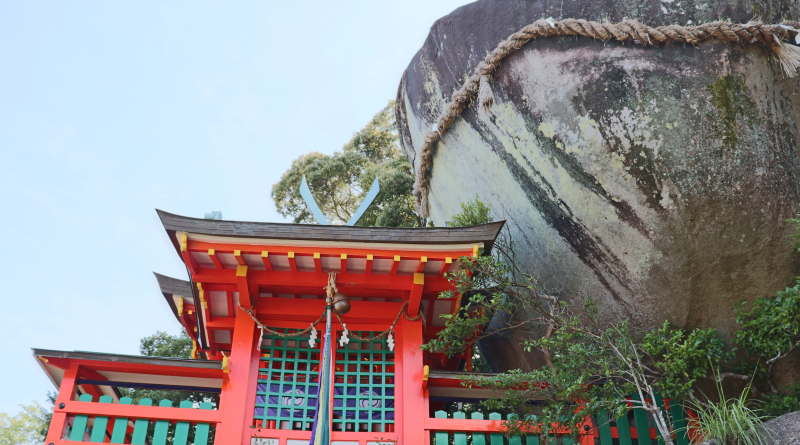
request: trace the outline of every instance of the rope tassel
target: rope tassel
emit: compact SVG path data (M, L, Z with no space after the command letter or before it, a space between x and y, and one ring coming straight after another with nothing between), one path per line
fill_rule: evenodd
M491 108L494 102L494 97L492 89L490 85L491 78L491 74L485 74L481 76L480 80L478 96L478 101L480 105L480 108L484 114L488 116L491 112Z

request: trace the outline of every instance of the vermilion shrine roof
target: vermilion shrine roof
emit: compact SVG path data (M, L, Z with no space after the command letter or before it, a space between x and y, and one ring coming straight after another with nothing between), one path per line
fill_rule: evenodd
M191 218L157 210L168 236L194 278L195 289L187 282L156 274L162 292L173 312L192 338L200 340L202 349L229 350L240 289L236 284L241 270L247 274L249 286L246 307L251 303L269 310L257 310L262 317L278 316L282 310L302 318L286 299L308 299L303 307L314 313L308 321L313 321L323 309L328 272L334 272L341 291L353 301L361 301L347 318L354 320L360 317L378 322L386 317L390 323L412 288L418 289L415 301L426 315L427 326L434 327L444 325L440 315L452 313L459 303L458 299L440 300L438 294L453 287L443 275L459 270L459 257L489 253L504 221L468 227L450 228L402 228L248 222ZM391 303L398 306L371 306L376 303Z

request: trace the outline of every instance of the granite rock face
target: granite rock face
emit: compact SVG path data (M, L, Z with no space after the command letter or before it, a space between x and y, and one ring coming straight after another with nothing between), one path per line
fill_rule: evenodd
M496 219L507 219L520 259L554 291L598 298L603 316L618 319L629 317L638 328L659 325L666 319L680 327L714 327L729 339L735 328L733 303L773 293L793 284L800 265L791 234L795 227L786 221L800 209L800 79L785 79L778 64L761 48L720 43L652 48L572 37L533 40L503 62L491 85L496 100L489 114L481 113L473 102L436 147L431 178L430 210L437 227L461 210L458 203L476 198L491 202ZM772 1L627 0L525 1L482 0L465 6L438 20L401 79L396 103L402 148L411 162L418 166L418 150L452 94L495 45L527 24L544 17L620 21L626 16L651 25L695 23L723 18L744 23L756 15L773 24L784 18L800 18L800 2ZM522 353L513 339L495 339L485 351L495 369L530 368L540 364L536 357ZM800 369L796 352L781 368Z

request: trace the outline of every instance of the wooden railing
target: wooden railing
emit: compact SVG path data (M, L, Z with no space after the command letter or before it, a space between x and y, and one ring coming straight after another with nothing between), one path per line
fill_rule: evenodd
M507 437L503 435L503 419L499 413L489 413L487 421L482 413L472 413L469 420L464 412L454 412L450 418L445 411L437 411L434 418L428 418L425 422L425 429L431 440L431 444L440 445L468 445L541 445L539 433ZM601 445L648 445L658 439L657 429L649 426L648 415L643 409L633 409L633 425L626 416L612 420L606 415L595 418L587 418L578 431L579 444L594 445L597 438ZM688 423L684 417L683 407L678 403L665 404L660 401L661 408L672 417L672 424L675 428L673 439L677 445L689 445L691 433L686 427ZM560 437L562 445L570 445L574 443L569 430L550 430L548 438ZM513 413L505 420L513 420Z
M132 405L129 397L120 398L118 403L112 403L112 398L106 395L99 398L99 402L93 402L93 396L84 393L77 401L65 403L62 409L67 415L67 421L61 438L64 443L79 442L90 442L119 444L186 445L190 443L197 445L207 445L213 442L211 432L212 428L221 422L221 412L213 409L209 402L200 403L198 408L194 408L194 402L182 401L177 408L172 406L172 400L162 400L157 406L153 406L151 399L141 399L138 405Z
M535 434L528 434L524 436L513 436L506 438L503 434L503 420L500 413L489 413L487 421L482 413L475 412L470 415L470 419L466 419L466 414L462 412L455 412L450 419L445 411L437 411L434 418L426 419L425 426L426 432L431 435L431 444L440 445L465 445L469 444L476 445L540 445L540 437ZM569 431L554 431L548 437L566 436ZM562 437L562 445L572 445L573 441L568 437ZM512 420L514 415L510 414L507 420ZM584 434L588 438L592 436L589 434Z

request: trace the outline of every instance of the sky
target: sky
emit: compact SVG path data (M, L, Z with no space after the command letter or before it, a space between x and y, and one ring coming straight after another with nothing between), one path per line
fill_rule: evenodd
M156 208L196 218L217 209L229 220L283 222L270 197L271 187L297 156L314 151L330 153L338 149L396 94L400 77L436 19L469 2L465 0L307 1L26 1L0 0L0 247L0 303L0 343L4 346L0 380L0 412L17 413L19 404L44 399L53 386L33 359L30 348L138 354L139 340L160 330L176 335L180 330L160 292L152 272L185 279L186 273L155 213Z

